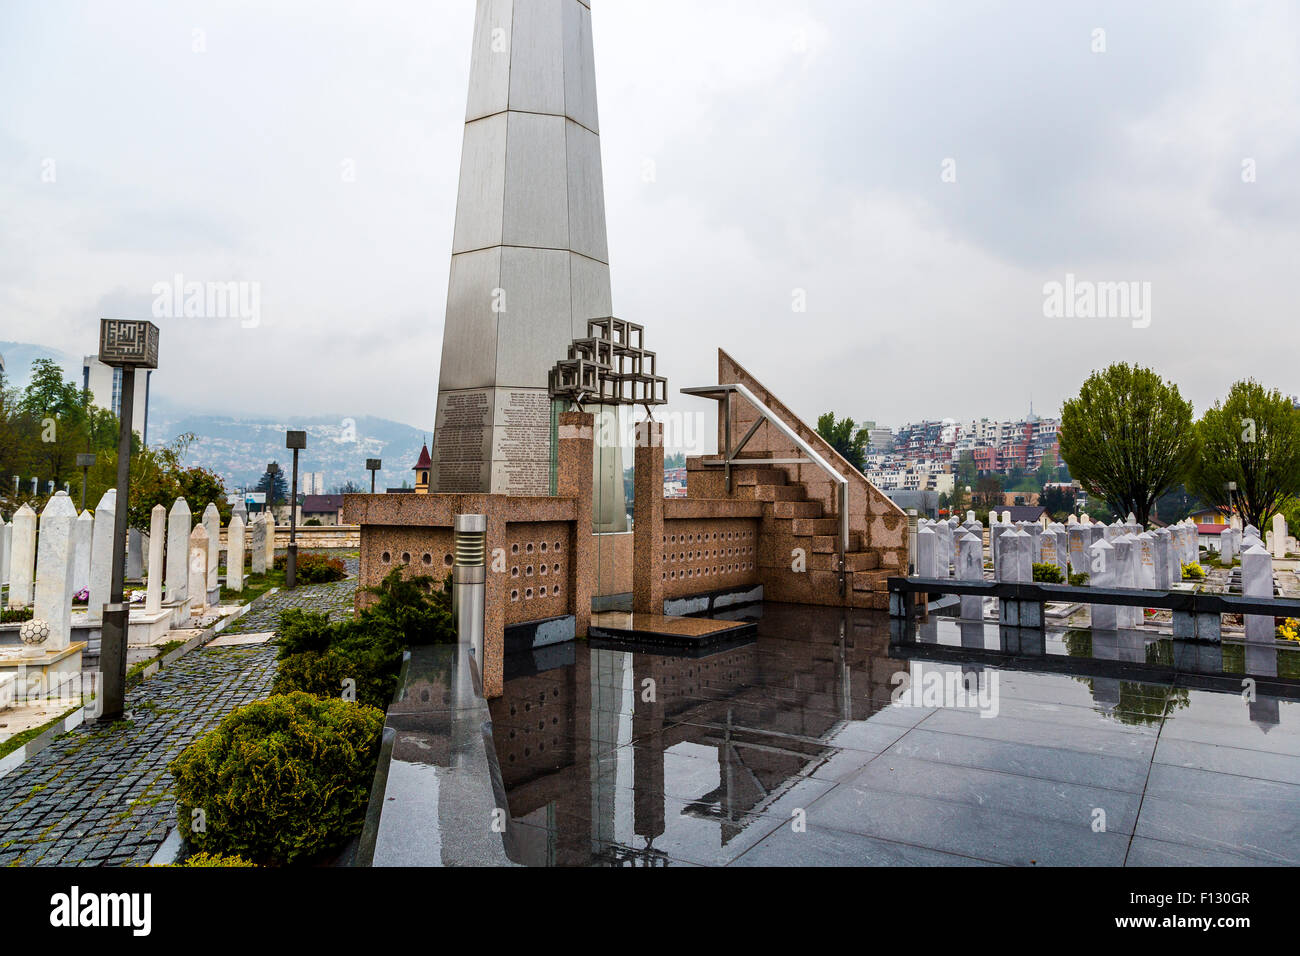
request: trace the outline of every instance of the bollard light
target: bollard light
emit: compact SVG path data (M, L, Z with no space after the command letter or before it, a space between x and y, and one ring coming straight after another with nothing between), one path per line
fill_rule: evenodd
M456 515L454 521L454 546L455 564L453 570L452 611L460 644L468 644L482 674L484 664L483 660L485 616L486 549L486 517L482 515Z

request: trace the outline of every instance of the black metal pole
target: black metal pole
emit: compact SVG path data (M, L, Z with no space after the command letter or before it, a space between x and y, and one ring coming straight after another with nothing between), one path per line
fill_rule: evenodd
M122 370L117 471L117 497L112 540L111 584L109 602L104 608L102 620L100 666L102 681L101 693L102 701L101 717L105 720L120 720L123 715L126 672L127 629L129 620L129 608L123 601L126 544L128 517L128 491L132 430L135 368L126 365Z
M299 454L299 449L293 448L292 483L290 505L290 540L287 551L286 562L286 589L295 589L297 548L296 539L296 507Z
M371 472L371 492L372 496L375 492L376 484L376 473L373 469ZM84 511L84 504L83 509Z
M81 491L81 500L80 509L83 513L86 508L86 502L88 475L88 468L83 467L83 481Z

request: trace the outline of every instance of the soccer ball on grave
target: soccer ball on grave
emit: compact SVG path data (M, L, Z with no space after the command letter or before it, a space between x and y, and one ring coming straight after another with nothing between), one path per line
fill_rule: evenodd
M19 637L22 643L31 646L38 646L44 644L51 635L51 627L46 621L38 619L32 619L22 623L19 629Z

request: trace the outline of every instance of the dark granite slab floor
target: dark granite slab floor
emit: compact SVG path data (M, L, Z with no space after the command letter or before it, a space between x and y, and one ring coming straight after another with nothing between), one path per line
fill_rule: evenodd
M871 613L766 605L755 642L700 659L579 646L569 663L508 681L504 699L492 702L494 738L521 863L536 865L848 866L853 865L1185 866L1292 865L1300 861L1300 689L1269 683L1272 693L1242 695L1241 675L1181 675L1176 665L1154 681L1151 662L1215 659L1213 655L1177 653L1145 636L1129 633L1103 646L1121 646L1136 665L1131 680L1109 659L1097 673L1088 673L1091 640L1051 631L1033 659L1033 643L999 634L994 625L978 641L951 622L931 622L930 640L944 651L929 661L924 645L901 648L885 617ZM994 690L985 708L942 698L936 706L892 706L900 673L918 681L931 671L950 684L970 674ZM971 661L953 660L964 640L974 648ZM998 647L1016 649L998 660Z

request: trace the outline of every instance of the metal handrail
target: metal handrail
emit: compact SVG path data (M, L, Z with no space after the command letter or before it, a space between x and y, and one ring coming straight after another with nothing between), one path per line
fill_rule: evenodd
M744 385L736 383L732 384L686 388L681 389L682 394L713 399L723 404L724 430L724 447L721 462L705 462L710 467L724 467L727 493L732 492L732 469L738 461L746 467L803 464L816 464L838 485L839 534L838 539L838 580L841 597L847 592L847 554L849 550L849 480L824 459L819 453ZM754 459L737 457L765 421L774 426L808 457L804 459ZM734 393L748 400L759 412L759 417L734 447L732 445L731 400Z

